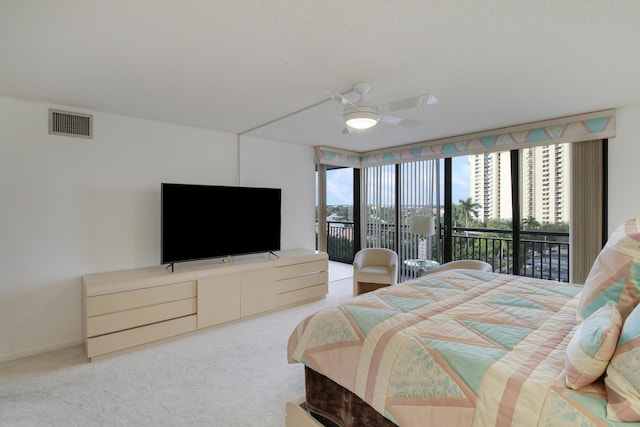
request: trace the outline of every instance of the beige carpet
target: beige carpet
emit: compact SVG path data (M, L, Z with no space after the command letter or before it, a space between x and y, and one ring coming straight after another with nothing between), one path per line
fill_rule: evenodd
M304 317L326 306L351 297L353 280L347 278L331 282L327 299L225 326L174 341L94 363L87 363L81 346L0 364L0 426L275 426L285 426L285 403L304 393L304 373L302 364L287 364L286 350L289 334Z

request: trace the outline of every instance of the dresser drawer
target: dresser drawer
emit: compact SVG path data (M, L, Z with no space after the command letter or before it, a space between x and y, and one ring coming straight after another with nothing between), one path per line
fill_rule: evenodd
M125 349L178 335L196 330L196 315L189 316L118 332L87 339L87 354L89 358Z
M196 297L196 281L184 282L161 286L140 289L103 295L88 297L86 301L86 315L90 317L123 311L160 304L168 302Z
M88 337L92 337L159 322L195 314L197 303L195 297L186 299L129 310L97 316L89 317L86 324Z
M328 283L324 283L277 295L276 298L278 308L298 304L305 301L325 298L328 291Z
M310 274L303 276L286 279L276 282L276 294L285 293L315 285L328 283L328 272L319 272Z
M318 261L296 264L289 265L276 268L276 280L281 280L305 275L328 270L327 269L327 265L328 265L326 260L318 260Z

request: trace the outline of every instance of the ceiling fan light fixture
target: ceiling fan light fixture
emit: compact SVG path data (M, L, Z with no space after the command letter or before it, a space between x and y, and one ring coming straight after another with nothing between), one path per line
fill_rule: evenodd
M354 129L361 130L370 128L376 125L379 120L379 113L377 108L373 107L373 108L367 106L361 107L360 105L358 109L346 109L343 115L346 125Z
M345 122L350 127L355 129L362 130L370 128L377 124L377 120L372 118L362 117L351 118Z

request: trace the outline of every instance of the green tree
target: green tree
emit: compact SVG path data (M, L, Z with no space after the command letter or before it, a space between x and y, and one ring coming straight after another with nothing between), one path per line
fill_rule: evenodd
M511 219L488 219L486 228L490 229L501 230L512 230L512 223Z
M459 202L460 210L464 218L465 222L465 227L469 227L469 225L472 215L477 219L479 214L479 210L482 206L477 203L473 202L472 198L470 197L465 200L460 199Z
M459 204L453 204L452 207L452 218L453 226L456 227L461 226L464 222L464 215Z
M525 219L522 221L522 225L523 229L528 230L536 230L540 229L540 223L534 217L530 216L529 217Z

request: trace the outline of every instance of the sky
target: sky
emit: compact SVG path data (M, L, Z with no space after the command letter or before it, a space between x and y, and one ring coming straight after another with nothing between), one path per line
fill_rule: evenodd
M328 170L327 177L327 205L353 205L353 173L352 169L347 168ZM470 196L470 181L469 177L470 169L469 159L466 155L459 157L454 157L452 162L453 166L452 201L456 205L460 199L465 200Z
M343 168L341 169L335 169L327 172L327 205L353 205L353 170L349 168Z
M460 199L465 200L471 196L470 185L470 167L469 156L452 157L452 176L453 180L452 185L452 204L458 204Z

